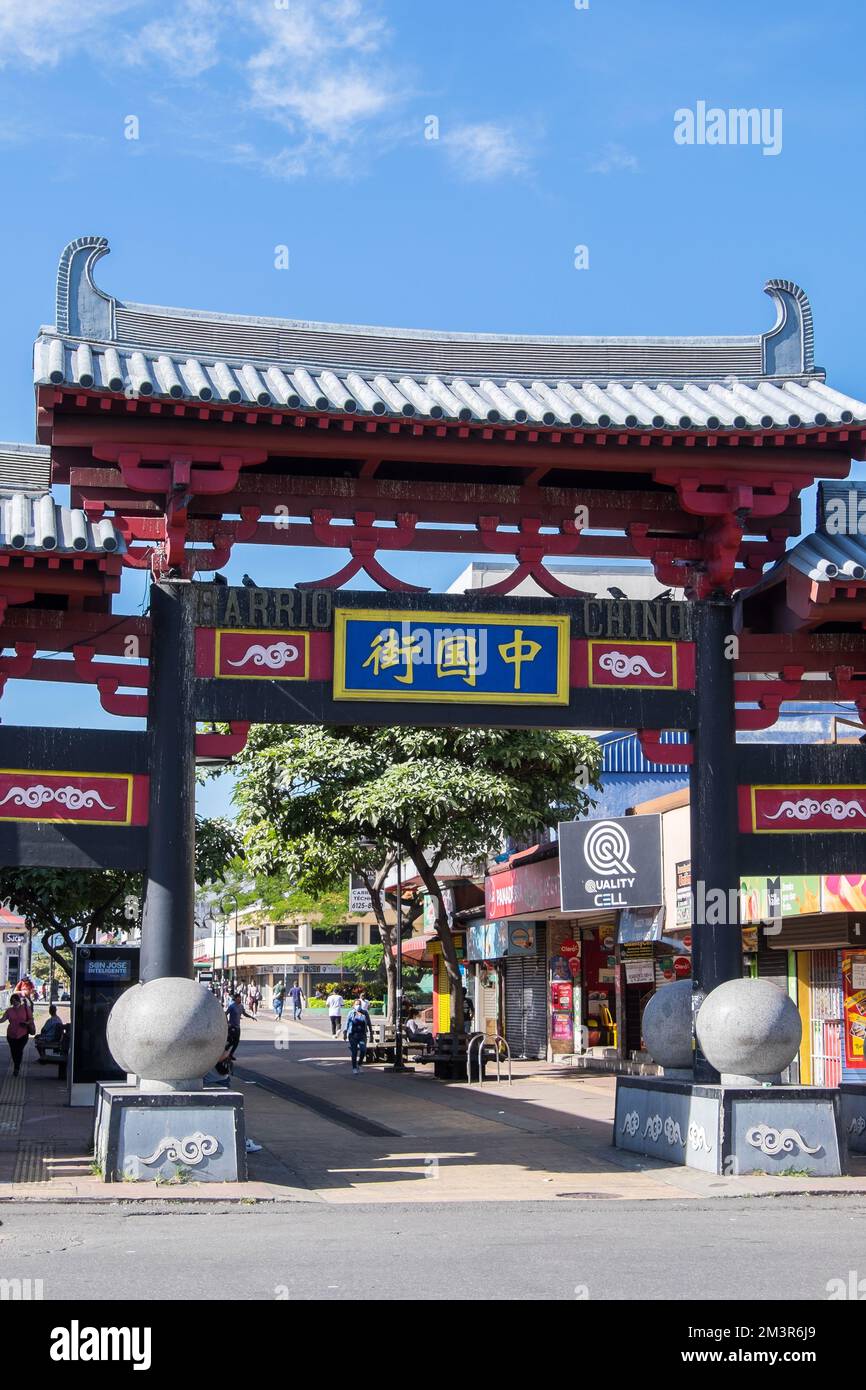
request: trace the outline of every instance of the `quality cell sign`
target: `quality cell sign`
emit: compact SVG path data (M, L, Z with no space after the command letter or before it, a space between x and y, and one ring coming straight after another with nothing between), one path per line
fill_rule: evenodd
M661 838L661 815L559 823L561 907L563 911L576 912L659 906L663 901Z

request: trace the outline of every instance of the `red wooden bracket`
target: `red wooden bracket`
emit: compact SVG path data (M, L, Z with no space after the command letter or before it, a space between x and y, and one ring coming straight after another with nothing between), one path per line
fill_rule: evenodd
M121 716L146 718L148 709L148 695L117 694L117 688L120 682L110 679L104 679L96 682L102 708L107 712Z
M384 569L375 557L379 549L393 549L410 550L418 518L413 513L399 513L396 518L396 527L375 527L375 513L366 511L356 513L352 524L348 526L333 526L333 512L325 509L314 509L311 515L312 531L319 546L347 548L352 558L342 568L330 576L314 581L306 581L296 586L302 589L336 589L363 570L374 581L387 591L428 592L428 586L413 585L399 579Z
M638 730L637 734L644 756L651 762L662 765L679 765L692 766L694 754L693 744L673 744L661 742L661 730Z
M106 662L95 662L95 648L87 645L77 645L72 648L75 673L78 679L86 683L98 684L102 681L113 681L115 689L120 686L147 688L149 680L149 666Z
M250 727L250 722L232 722L229 727L231 732L227 734L218 732L197 733L195 737L195 757L206 758L231 758L241 752L246 744Z
M0 698L4 695L7 679L25 676L31 669L37 645L30 643L20 642L15 644L15 655L10 657L0 657ZM3 606L0 610L0 621L5 610L5 601L0 600Z
M801 698L805 668L798 666L783 666L780 679L767 681L734 680L734 702L758 703L758 709L735 709L735 727L737 731L755 731L766 730L774 725L779 717L781 703Z
M547 568L544 561L547 556L569 556L577 553L580 545L580 529L572 518L562 521L559 533L541 534L541 518L522 518L517 534L499 531L500 519L495 516L482 516L477 519L479 536L486 549L494 553L513 555L517 561L517 568L498 583L486 587L487 593L504 594L511 592L526 578L533 578L545 592L553 596L592 598L591 592L578 590L564 583Z
M15 642L15 655L10 657L0 657L0 676L4 680L11 677L23 677L30 671L37 648L35 643L21 642Z

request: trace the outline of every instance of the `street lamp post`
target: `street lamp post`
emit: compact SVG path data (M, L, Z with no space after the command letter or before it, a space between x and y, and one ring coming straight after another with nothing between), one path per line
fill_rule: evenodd
M396 887L397 891L396 914L396 950L395 955L396 979L395 988L396 998L395 1021L395 1053L394 1072L414 1071L414 1068L407 1067L404 1062L402 1027L403 1021L403 978L402 927L403 923L402 904L402 845L398 842L396 850Z
M223 895L220 905L224 918L224 933L229 914L224 905L226 899L231 899L234 904L234 963L232 975L232 991L238 988L238 928L239 906L238 898L233 891Z
M403 1050L402 1027L403 1020L402 987L402 875L401 846L398 841L397 850L397 865L396 940L396 998L395 1041L395 1071L403 1071Z

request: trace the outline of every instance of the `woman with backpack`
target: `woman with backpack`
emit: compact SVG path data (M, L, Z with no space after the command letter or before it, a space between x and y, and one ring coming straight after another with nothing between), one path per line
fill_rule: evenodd
M347 1017L343 1030L343 1037L349 1042L353 1073L360 1073L366 1052L368 1034L372 1041L373 1031L369 1016L363 1000L359 998L355 1002L354 1007Z
M25 1048L29 1037L35 1034L36 1030L32 1011L28 1003L17 992L10 996L9 1006L0 1017L0 1024L7 1022L7 1037L13 1065L13 1077L18 1077Z

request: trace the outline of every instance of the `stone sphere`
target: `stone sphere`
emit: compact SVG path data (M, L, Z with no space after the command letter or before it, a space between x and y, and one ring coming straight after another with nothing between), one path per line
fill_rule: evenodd
M693 1064L692 1031L692 979L684 979L661 987L652 997L644 1010L642 1028L645 1046L655 1062L665 1068L691 1068Z
M121 1039L125 1032L125 1016L135 1001L139 985L134 985L128 988L119 997L111 1009L107 1023L107 1039L109 1050L120 1068L129 1073L133 1072L121 1052Z
M781 1073L796 1055L802 1036L802 1025L797 1007L784 990L766 979L741 978L725 982L712 991L705 999L697 1015L696 1026L697 1037L706 1058L722 1075L723 1080L727 1077L743 1080L778 1081Z
M225 1051L227 1029L226 1018L217 997L191 979L167 977L134 986L122 994L109 1015L107 1030L108 1047L118 1064L128 1072L149 1080L169 1083L203 1078Z

